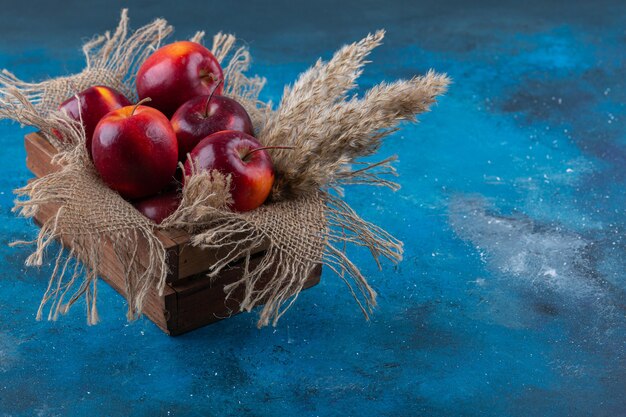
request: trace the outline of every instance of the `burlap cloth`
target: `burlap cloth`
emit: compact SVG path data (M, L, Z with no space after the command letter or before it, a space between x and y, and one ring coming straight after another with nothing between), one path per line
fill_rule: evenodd
M359 163L356 158L376 152L382 137L393 131L400 120L409 120L428 107L445 89L449 79L435 73L373 88L362 98L347 98L371 49L381 43L383 31L340 49L329 62L319 61L286 90L277 110L257 99L266 79L244 75L251 61L246 47L235 47L235 36L219 34L214 37L212 51L224 67L225 93L241 102L252 116L258 139L266 145L295 145L293 152L275 150L272 154L278 177L269 203L249 213L235 213L226 209L230 178L217 173L198 172L187 179L180 208L158 227L102 183L85 151L82 127L56 110L60 102L92 85L108 85L135 99L134 73L147 56L160 46L173 29L162 19L129 33L126 9L115 32L98 36L83 46L87 66L80 74L34 83L24 82L5 70L0 76L0 116L39 128L60 152L55 159L62 170L35 180L16 191L15 211L32 218L42 204L58 204L58 213L41 226L35 252L25 261L29 265L42 265L46 248L57 238L65 246L57 253L50 282L37 314L54 320L82 296L86 297L89 324L97 322L96 295L99 254L109 244L125 269L129 320L141 314L145 296L152 287L163 291L167 269L165 249L153 232L158 228L182 227L191 233L193 245L209 248L236 242L235 248L208 271L212 277L233 260L244 258L245 271L240 280L225 287L228 294L241 285L245 288L241 310L250 310L263 299L258 325L274 324L293 303L312 269L322 262L344 280L366 316L375 304L376 293L345 253L347 245L366 246L380 267L380 257L399 262L402 252L401 242L359 216L341 198L343 184L369 184L396 187L386 176L393 175L392 158L369 164ZM249 259L255 248L269 240L269 248L261 263L249 268ZM146 266L136 260L139 240L150 256ZM255 285L264 271L275 270L268 286ZM203 42L204 33L199 31L191 40ZM61 143L52 132L56 130L67 139Z

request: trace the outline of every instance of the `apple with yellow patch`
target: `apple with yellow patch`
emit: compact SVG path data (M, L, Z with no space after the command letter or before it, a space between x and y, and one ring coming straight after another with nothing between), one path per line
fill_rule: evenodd
M206 48L199 43L188 41L180 41L162 47L155 51L141 66L137 74L136 83L139 100L149 97L153 100L149 105L159 110L169 118L181 105L194 97L214 93L218 95L222 93L222 86L223 74L221 66L213 54Z
M59 110L65 113L71 118L82 123L85 129L86 141L86 146L89 154L91 157L91 146L93 134L98 123L109 112L132 104L123 94L112 88L105 86L93 86L78 93L64 102L59 106ZM59 139L63 139L58 133Z
M185 178L191 176L194 171L209 171L216 170L225 175L231 175L231 189L232 203L229 207L233 210L241 212L253 210L263 204L270 194L275 176L273 165L270 156L265 150L290 147L265 147L253 137L245 133L237 131L221 131L208 136L199 142L190 154L184 165Z

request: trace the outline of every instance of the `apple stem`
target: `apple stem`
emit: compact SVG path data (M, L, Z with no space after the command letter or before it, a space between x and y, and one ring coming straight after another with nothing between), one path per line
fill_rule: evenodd
M262 150L275 149L287 149L292 150L296 148L292 146L267 146L265 147L261 147L255 148L249 151L243 156L242 160L246 160L249 156L255 152Z
M137 108L142 104L146 102L148 102L152 101L150 97L147 97L141 100L137 103L136 103L131 112L130 116L133 116Z
M224 80L220 79L215 86L211 92L206 102L204 112L204 118L208 118L208 111L210 102L214 94L218 87L222 84L223 81Z

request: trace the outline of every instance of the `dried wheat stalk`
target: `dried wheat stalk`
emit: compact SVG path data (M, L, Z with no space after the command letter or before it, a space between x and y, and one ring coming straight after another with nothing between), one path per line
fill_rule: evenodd
M349 166L357 162L358 158L375 153L380 146L382 138L395 131L402 120L415 121L417 114L427 111L437 96L445 92L450 79L446 76L430 71L425 75L391 83L382 83L369 90L363 97L347 99L348 92L354 88L368 54L381 43L385 32L379 31L360 41L341 48L328 63L320 61L301 75L291 88L286 88L279 107L269 118L258 138L268 146L285 145L296 148L292 150L270 150L277 172L277 176L272 195L277 200L310 193L321 188L335 188L338 184L353 183L364 183L397 187L394 183L382 177L395 174L390 159L353 170Z

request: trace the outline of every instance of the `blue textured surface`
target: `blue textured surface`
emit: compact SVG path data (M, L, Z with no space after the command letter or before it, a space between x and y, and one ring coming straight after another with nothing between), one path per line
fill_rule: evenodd
M397 193L358 187L348 190L348 200L363 216L383 226L406 243L406 259L399 267L377 271L364 253L354 254L380 295L377 314L366 324L341 281L325 270L321 285L305 292L277 328L255 329L255 315L241 315L178 338L168 338L146 319L127 325L123 300L104 284L100 286L101 325L88 328L79 305L58 323L37 322L33 319L51 267L24 269L25 248L9 249L6 243L35 235L34 225L11 215L12 191L30 177L24 165L23 130L7 122L0 123L0 229L0 253L4 262L0 278L0 415L21 416L206 416L210 415L471 416L626 416L626 306L625 253L626 118L625 105L626 2L594 2L586 6L563 2L524 1L518 6L486 1L468 10L459 2L332 2L288 3L179 2L172 8L141 0L131 5L133 27L164 15L177 28L176 37L185 38L197 29L233 31L250 44L255 60L254 70L270 79L264 97L277 101L283 88L319 56L328 57L335 48L382 26L389 31L384 45L373 54L360 87L437 68L456 80L449 93L419 125L408 125L385 144L382 155L399 154L402 189ZM31 81L81 70L80 39L115 26L121 3L70 1L60 8L23 2L3 4L0 19L0 65Z

